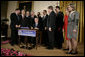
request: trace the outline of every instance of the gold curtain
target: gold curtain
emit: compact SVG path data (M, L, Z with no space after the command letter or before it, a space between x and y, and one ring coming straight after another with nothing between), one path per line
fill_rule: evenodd
M80 15L79 23L78 30L78 39L77 37L78 42L83 43L84 43L84 1L60 1L60 5L61 11L63 11L65 15L65 10L68 4L73 3L75 3L76 9L76 11L78 11Z

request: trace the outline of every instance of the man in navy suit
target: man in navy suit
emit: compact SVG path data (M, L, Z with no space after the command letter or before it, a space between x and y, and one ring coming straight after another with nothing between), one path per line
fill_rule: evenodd
M44 46L48 46L48 42L47 29L47 21L48 17L47 10L43 10L43 19L42 17L43 26L42 30L44 31L42 31L43 35L42 39L42 43Z
M38 17L35 17L34 22L33 26L32 24L34 30L35 29L36 29L41 31L42 29L41 23L39 21ZM32 37L31 38L31 47L27 48L30 49L31 49L35 47L36 42L36 38Z
M34 29L38 29L41 30L42 28L41 27L41 23L39 23L39 19L36 17L34 20L35 24L34 22L33 27Z

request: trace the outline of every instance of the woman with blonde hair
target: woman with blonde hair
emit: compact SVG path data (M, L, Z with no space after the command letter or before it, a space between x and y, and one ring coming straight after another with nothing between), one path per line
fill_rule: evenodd
M68 8L66 8L64 18L64 23L63 30L65 33L66 44L66 48L63 50L69 50L69 43L70 41L67 36L67 31L68 19L69 13Z
M71 3L68 7L69 13L70 11L68 19L67 32L67 36L70 40L71 44L70 46L72 47L68 49L70 50L66 53L68 54L77 54L78 53L77 50L77 42L78 30L78 24L79 18L79 14L75 9L75 4Z

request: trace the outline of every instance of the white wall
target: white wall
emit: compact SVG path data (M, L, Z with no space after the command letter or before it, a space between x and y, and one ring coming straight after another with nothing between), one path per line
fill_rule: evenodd
M36 15L38 13L36 12L41 12L42 15L43 10L47 10L48 6L50 6L50 5L54 7L55 9L55 6L59 5L59 1L35 1L34 4L34 11ZM57 3L58 3L58 4L57 5Z
M10 19L10 14L15 11L15 10L17 7L17 1L8 1L8 5L7 14L7 18ZM10 21L9 19L9 23L10 25Z

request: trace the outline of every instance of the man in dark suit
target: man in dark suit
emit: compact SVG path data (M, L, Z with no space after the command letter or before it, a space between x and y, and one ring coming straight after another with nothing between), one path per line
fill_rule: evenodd
M56 47L56 48L61 49L62 48L62 44L64 40L63 37L62 26L63 28L63 19L64 15L63 12L60 11L60 7L58 6L57 5L55 10L56 12L56 32L55 35L56 33L55 38L56 45L55 43Z
M54 47L54 40L55 36L54 38L55 25L56 15L54 11L53 10L53 6L49 6L48 9L49 17L48 15L47 23L48 33L49 43L49 47L48 45L47 49L53 49Z
M20 27L27 27L28 25L28 21L27 23L28 19L27 21L25 14L25 10L23 10L25 9L21 10L21 15L19 16L21 20L20 23Z
M42 23L42 18L40 12L39 13L38 11L37 16L39 20L39 23L43 24Z
M36 16L34 13L34 11L31 11L30 22L31 22L30 27L33 28L34 20Z
M39 23L39 21L38 17L35 17L34 22L36 23L33 24L33 28L36 29L37 29L41 30L42 28L41 23Z
M29 11L26 11L26 18L28 27L30 28L31 24L30 19L31 19Z
M40 23L39 24L39 20L38 17L35 17L33 27L33 29L36 29L41 31L42 27ZM34 48L36 43L36 38L32 37L31 38L31 48L29 46L29 50L30 49Z
M23 9L22 8L21 13L19 16L20 20L20 27L27 27L28 26L27 21L25 14L25 10ZM24 42L24 36L20 36L21 42L25 43Z
M11 43L12 47L14 44L18 44L18 40L17 42L18 37L18 33L17 28L20 27L20 21L19 16L20 10L18 9L16 9L15 12L10 15L11 23L10 25L11 29L11 41L12 39Z
M42 44L44 44L46 47L48 42L47 31L47 21L48 15L46 10L43 10L43 19L42 17L43 29L42 27L43 31L42 30L43 33Z

